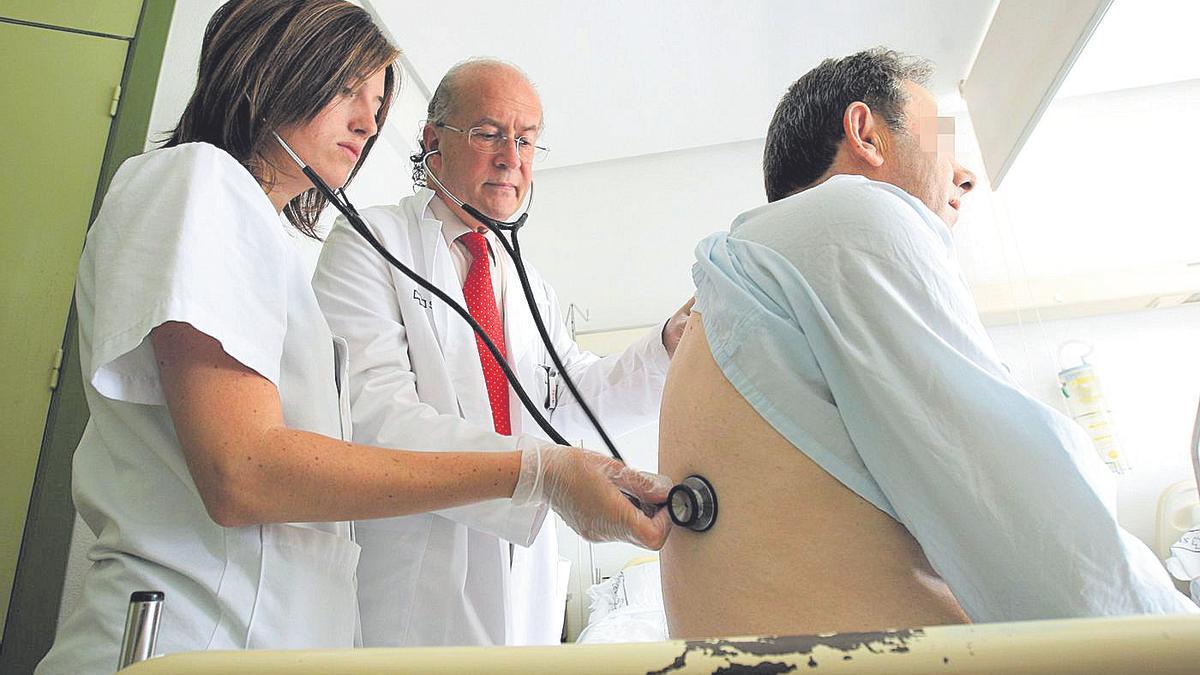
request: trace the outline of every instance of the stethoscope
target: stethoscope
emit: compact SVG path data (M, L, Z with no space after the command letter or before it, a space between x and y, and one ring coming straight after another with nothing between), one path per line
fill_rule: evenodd
M435 154L440 154L440 150L434 149L423 154L420 161L426 175L436 184L439 189L468 214L484 225L492 232L513 261L525 299L540 337L554 365L577 402L613 457L624 464L623 458L589 407L583 399L553 346L535 301L520 251L518 231L526 222L532 204L533 194L532 183L524 211L516 220L508 222L496 220L482 213L453 194L437 177L428 165L429 158ZM557 436L551 436L552 440L563 445L568 445ZM515 389L518 383L511 375L508 379ZM511 244L504 235L504 230L510 232ZM540 412L532 411L536 416L541 417ZM543 429L551 428L548 421Z
M560 445L570 445L541 414L492 340L467 310L433 284L396 259L375 237L342 188L334 190L290 148L278 133L272 132L276 140L314 186L346 219L354 230L393 267L454 310L472 329L494 358L523 405L549 439ZM487 216L457 197L444 186L428 166L429 157L440 152L435 149L424 154L420 159L426 175L458 206L494 233L514 264L523 293L541 340L566 385L613 457L624 464L623 458L579 392L553 346L535 301L521 255L517 232L526 222L532 201L532 188L523 213L515 221L500 221ZM713 526L716 514L716 494L707 480L698 476L690 476L670 491L666 505L670 516L677 525L702 533ZM663 505L643 505L633 495L626 496L648 516ZM503 234L504 230L511 232L511 244Z

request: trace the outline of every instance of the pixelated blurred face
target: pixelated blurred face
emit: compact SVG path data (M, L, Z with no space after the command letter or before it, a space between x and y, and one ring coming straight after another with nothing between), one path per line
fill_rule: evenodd
M973 187L976 180L974 174L957 163L955 156L955 140L954 117L938 116L936 103L930 93L922 86L906 81L903 86L910 97L905 109L907 133L895 134L893 156L887 159L893 162L890 182L904 189L929 207L934 213L951 227L956 223L962 198Z

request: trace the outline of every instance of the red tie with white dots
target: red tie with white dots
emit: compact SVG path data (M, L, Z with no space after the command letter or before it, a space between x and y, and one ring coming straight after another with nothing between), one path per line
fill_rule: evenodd
M507 356L503 328L497 308L490 270L488 246L484 235L474 230L459 237L473 258L467 274L463 289L469 313L481 326L503 356ZM501 368L477 334L476 341L493 416L495 431L508 436L511 432L509 414L509 402L508 383Z

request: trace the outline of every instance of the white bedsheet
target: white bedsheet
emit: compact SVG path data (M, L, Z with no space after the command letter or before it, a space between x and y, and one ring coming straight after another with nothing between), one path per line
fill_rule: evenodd
M668 639L667 628L663 602L659 562L655 560L629 566L615 576L588 588L589 614L587 624L577 639L577 643L619 643L664 641Z

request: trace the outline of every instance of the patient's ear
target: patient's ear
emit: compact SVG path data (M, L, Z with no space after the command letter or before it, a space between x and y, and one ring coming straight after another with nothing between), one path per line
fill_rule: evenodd
M843 128L848 151L852 158L872 168L878 168L883 165L885 157L885 148L888 140L886 125L874 115L867 104L860 101L852 102L846 109L843 118Z

